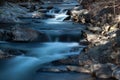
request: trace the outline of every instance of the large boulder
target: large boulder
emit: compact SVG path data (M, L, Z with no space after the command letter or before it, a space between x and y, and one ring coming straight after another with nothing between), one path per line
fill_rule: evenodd
M15 27L10 30L1 30L0 33L0 40L13 41L18 41L22 42L20 41L24 42L25 40L25 42L29 41L27 42L36 41L42 42L49 41L47 35L38 31L28 28L25 28Z
M49 41L47 35L38 31L28 28L20 28L16 27L18 28L13 28L11 31L12 37L11 41L41 41L39 42Z

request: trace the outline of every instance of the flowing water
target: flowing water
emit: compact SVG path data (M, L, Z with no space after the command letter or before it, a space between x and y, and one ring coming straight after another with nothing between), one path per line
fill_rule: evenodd
M77 43L63 43L59 42L45 43L31 43L33 44L29 43L7 43L3 42L5 43L1 43L0 47L5 48L9 48L16 49L25 50L27 51L26 55L17 56L13 58L9 59L3 61L2 59L0 62L1 66L0 67L0 80L10 80L8 79L13 80L33 80L32 78L34 77L35 73L40 67L40 65L56 60L60 59L65 58L69 55L72 55L79 54L82 49L80 45ZM6 76L8 77L5 77Z
M49 42L41 43L38 42L34 43L22 43L4 42L0 42L0 48L13 49L25 50L26 52L26 54L18 56L8 59L0 60L0 80L67 80L65 79L74 80L80 80L80 78L79 74L67 73L65 73L63 78L61 77L60 76L62 76L62 74L59 76L55 77L58 74L54 74L44 73L36 74L36 72L40 67L43 64L47 63L60 59L67 58L67 56L71 55L75 55L79 54L84 47L84 46L79 45L79 43L77 43L77 39L79 41L80 38L77 37L80 36L81 32L80 30L84 28L78 24L74 24L71 22L63 22L63 21L67 16L68 18L67 11L68 10L62 9L59 10L61 11L55 12L55 10L53 9L51 10L50 11L46 13L50 15L55 15L55 18L53 18L45 20L41 20L37 19L37 21L43 22L41 23L35 23L33 22L29 27L36 29L36 30L45 32L49 36L50 40ZM72 76L77 77L76 79L72 78L68 78L69 75L74 75ZM67 77L65 77L66 75ZM57 79L58 78L60 79Z

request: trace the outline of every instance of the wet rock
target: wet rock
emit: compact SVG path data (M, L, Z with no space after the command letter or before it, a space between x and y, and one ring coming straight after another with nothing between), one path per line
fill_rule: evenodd
M79 44L80 42L80 45L89 45L91 43L89 42L85 39L81 39L83 40L80 40Z
M34 12L31 17L34 18L46 19L50 18L54 18L56 16L48 14L44 13L48 11L40 10L39 10L35 12Z
M25 51L24 51L16 49L10 49L6 48L8 49L0 49L0 59L4 59L9 58L16 56L25 54L27 52Z
M13 28L11 31L12 37L10 40L11 41L37 41L42 42L49 41L47 35L38 31L28 28L21 28L15 27L17 28Z
M36 72L62 72L58 69L54 68L42 68L44 69L40 69Z
M77 59L78 56L71 56L66 59L63 59L55 61L52 62L53 65L79 65L79 61Z
M67 66L67 70L69 71L76 72L88 73L92 73L91 72L88 68L76 66Z
M28 28L25 28L15 27L9 30L0 30L0 40L3 41L14 41L25 42L29 41L27 42L33 41L37 41L42 42L49 41L48 36L45 34L41 32Z
M37 11L32 14L32 18L41 18L41 19L45 18L45 13L39 12Z
M67 72L67 70L65 66L44 66L38 70L36 71L39 72Z

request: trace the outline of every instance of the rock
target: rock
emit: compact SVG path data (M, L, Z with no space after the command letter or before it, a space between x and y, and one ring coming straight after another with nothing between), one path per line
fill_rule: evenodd
M1 7L0 8L1 8L0 11L0 22L3 23L21 23L22 21L17 17L22 17L27 15L27 9L12 3L5 3L5 5Z
M52 62L53 65L79 65L79 61L77 59L78 56L72 56L68 57L68 58L55 61Z
M83 9L78 11L76 10L72 10L71 13L73 17L75 16L84 15L82 14L87 14L89 11L85 9Z
M15 27L10 30L0 30L0 40L3 41L17 41L24 42L37 41L42 42L49 41L48 36L45 34L41 32L34 30L30 28L25 28Z
M78 10L72 10L71 12L71 16L72 20L76 21L77 22L86 23L90 23L91 21L91 14L88 13L90 12L86 9L84 9L80 10L76 11Z
M91 72L94 72L100 69L102 66L101 64L91 64L90 67Z
M81 40L80 40L79 44L82 45L89 45L91 43L87 41L88 40L83 39Z
M101 64L103 65L99 64L96 64L98 65L94 65L94 68L96 77L101 78L111 78L112 76L112 72L111 68L107 65Z
M69 71L76 72L89 73L90 73L92 72L88 69L83 67L75 66L67 66L67 70Z
M38 72L62 72L58 69L54 68L42 68L37 71Z
M45 13L39 12L37 11L32 14L32 18L39 18L44 19L45 17Z
M38 18L42 19L53 18L56 16L54 15L50 15L45 13L44 11L39 10L37 11L32 14L32 18Z
M99 38L99 35L96 34L94 34L90 32L86 32L86 35L87 35L87 41L92 42L94 43ZM94 41L94 42L93 41Z
M11 33L12 37L11 37L10 41L37 41L42 42L49 41L49 40L46 34L40 32L29 28L25 28L15 27L16 28L12 28Z
M120 15L117 15L115 19L117 21L115 22L120 22Z
M117 79L120 80L120 68L117 68L113 71L112 76L113 77Z
M26 53L26 51L24 51L16 49L7 49L9 48L5 49L4 48L0 49L0 59L4 59L13 57L14 56L22 55Z
M81 6L77 6L72 9L74 10L79 10L83 8Z
M41 67L38 71L37 69L37 72L67 72L67 70L65 66L45 66Z
M89 31L94 32L100 33L102 30L100 27L95 27L89 26L87 27Z
M2 41L6 41L10 40L11 37L12 39L11 32L10 31L4 30L1 29L0 32L0 40Z

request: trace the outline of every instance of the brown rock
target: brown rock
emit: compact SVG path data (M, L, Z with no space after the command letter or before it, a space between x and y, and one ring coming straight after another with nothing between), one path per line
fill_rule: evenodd
M96 77L101 78L111 78L112 76L112 71L109 65L101 64L96 64L98 65L94 65L94 68Z
M91 73L91 72L88 68L76 66L67 66L68 71L78 72L87 73Z

